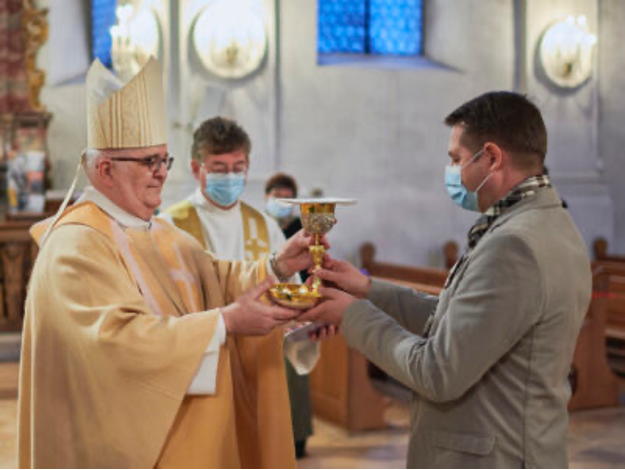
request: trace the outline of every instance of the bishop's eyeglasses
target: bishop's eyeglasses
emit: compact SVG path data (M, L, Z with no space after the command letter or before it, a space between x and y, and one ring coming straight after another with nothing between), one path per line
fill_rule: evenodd
M163 158L159 155L154 155L146 157L113 157L110 159L114 161L129 162L136 162L143 166L147 168L152 172L156 172L160 170L161 166L164 165L168 171L171 169L174 160L174 156L168 153Z

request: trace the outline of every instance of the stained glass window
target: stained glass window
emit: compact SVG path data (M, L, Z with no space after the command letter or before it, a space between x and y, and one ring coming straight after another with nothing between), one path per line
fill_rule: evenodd
M356 53L390 55L420 55L422 51L422 0L319 0L318 29L318 52L323 53Z
M91 31L92 53L93 59L97 58L107 67L112 67L111 53L112 41L110 33L110 29L116 22L116 16L115 12L117 4L117 0L91 0Z
M339 0L319 0L319 38L318 51L324 53L344 52L353 53L365 53L365 2L361 1Z

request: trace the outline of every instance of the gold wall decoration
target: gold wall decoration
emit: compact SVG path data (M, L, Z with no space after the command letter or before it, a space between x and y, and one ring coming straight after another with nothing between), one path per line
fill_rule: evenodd
M40 92L45 83L45 72L37 68L36 63L37 53L47 40L49 32L47 18L48 8L37 8L34 4L34 0L24 0L24 8L22 21L22 25L25 35L25 61L28 86L28 95L30 106L33 111L43 111L45 110L39 99Z

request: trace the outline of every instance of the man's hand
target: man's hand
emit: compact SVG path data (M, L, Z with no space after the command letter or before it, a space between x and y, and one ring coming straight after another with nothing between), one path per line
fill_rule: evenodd
M331 325L340 325L344 311L356 300L353 296L340 290L321 286L319 292L323 298L321 302L316 306L302 314L297 321L310 321L318 323L323 323Z
M366 298L369 292L371 283L370 279L349 263L345 261L331 259L330 255L326 255L323 268L317 270L313 273L323 280L333 283L339 288L357 298Z
M298 316L301 312L288 309L275 305L266 304L260 301L260 297L275 284L273 277L269 277L264 281L248 291L237 299L235 302L222 309L222 313L227 333L238 335L264 335L268 333L276 327L284 324Z
M319 328L310 334L309 337L312 341L321 341L335 336L339 334L340 328L338 325L324 325Z
M289 277L300 271L305 270L313 266L313 261L310 253L309 246L313 243L314 238L302 229L296 234L288 240L276 254L276 262L279 273L274 273L277 275L279 274L285 277ZM324 235L321 239L321 243L328 249L331 248Z

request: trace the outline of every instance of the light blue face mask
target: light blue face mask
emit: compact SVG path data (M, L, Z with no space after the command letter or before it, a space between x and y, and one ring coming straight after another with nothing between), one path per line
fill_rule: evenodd
M475 154L466 162L462 166L454 165L447 165L445 169L445 182L446 188L453 202L467 210L478 212L480 211L477 196L478 191L483 187L493 173L489 173L479 186L472 192L467 190L462 181L462 169L479 157L484 152L484 148Z
M276 198L272 197L269 197L266 204L266 210L273 218L281 220L286 219L292 215L293 209L293 205L287 205L277 202Z
M205 192L211 200L219 206L226 207L233 205L241 196L245 188L245 173L208 173L206 176L206 183Z

